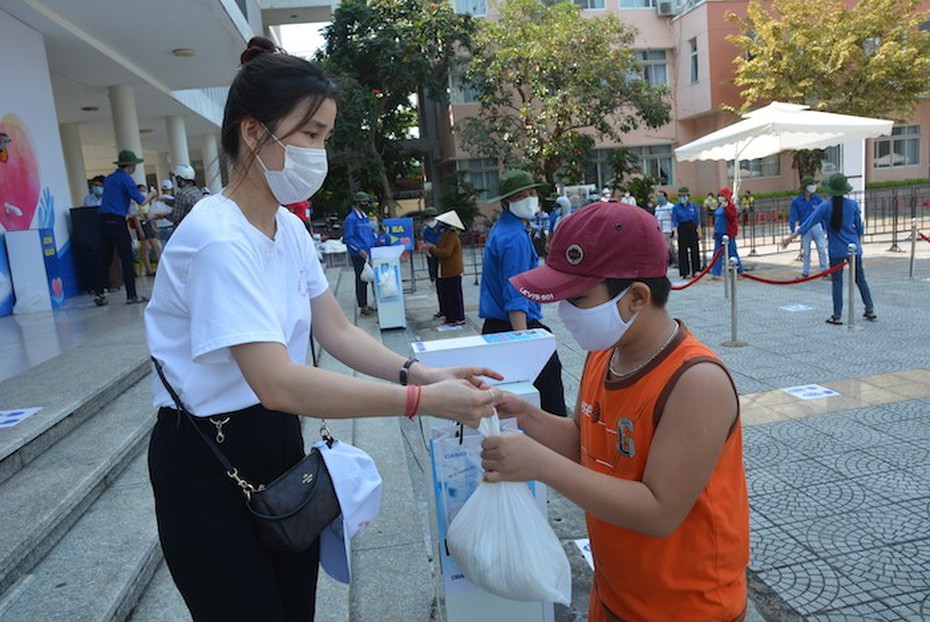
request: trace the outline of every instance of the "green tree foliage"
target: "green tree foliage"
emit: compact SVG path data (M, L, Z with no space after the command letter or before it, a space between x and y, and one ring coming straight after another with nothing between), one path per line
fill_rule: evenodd
M409 143L419 119L413 97L425 86L433 93L444 93L449 70L459 45L468 43L474 26L470 16L456 14L449 3L418 0L345 0L335 10L332 23L325 31L326 45L318 58L334 76L340 86L342 93L332 144L331 164L337 180L341 172L345 177L344 188L332 188L333 200L342 200L347 206L353 189L348 181L350 175L357 188L374 193L382 206L394 211L392 185L394 180L408 177L420 154Z
M621 142L622 136L642 124L655 128L669 122L669 109L664 88L653 87L643 79L632 48L636 30L612 15L595 18L583 18L577 5L568 1L549 3L538 0L505 0L498 8L501 19L480 21L464 78L476 91L481 108L478 116L464 120L457 129L468 152L501 161L508 167L522 166L542 175L552 185L560 168L568 181L579 178L588 162L595 139Z
M440 198L440 211L455 210L467 229L471 228L473 222L479 211L477 204L477 192L482 189L477 189L467 180L467 172L459 171L445 178L443 185L443 192Z
M921 24L930 20L930 12L918 10L920 0L860 0L848 9L845 0L773 0L764 4L759 0L750 0L745 19L730 13L728 19L739 24L741 33L728 38L745 53L735 59L735 84L740 88L747 107L773 100L807 104L817 110L868 116L890 116L902 119L911 115L919 98L930 89L930 33L920 29Z

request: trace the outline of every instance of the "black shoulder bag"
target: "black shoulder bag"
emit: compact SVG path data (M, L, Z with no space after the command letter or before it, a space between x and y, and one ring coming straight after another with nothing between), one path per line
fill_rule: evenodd
M185 408L177 394L166 379L160 363L152 357L157 372L162 382L174 401L178 411L184 414L224 468L227 476L238 486L244 495L247 509L255 519L261 542L269 549L298 552L308 549L316 540L323 529L338 517L341 511L331 477L322 455L315 447L299 462L270 484L254 486L242 477L212 439L200 429L191 413ZM334 441L324 422L320 431L322 437L331 448Z

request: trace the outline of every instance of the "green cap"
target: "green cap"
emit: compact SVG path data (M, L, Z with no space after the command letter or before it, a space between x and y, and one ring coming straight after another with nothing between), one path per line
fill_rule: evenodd
M119 152L118 159L113 163L119 166L132 165L142 163L145 159L138 158L134 152L130 150L123 150Z
M679 195L683 194L687 194L690 195L690 190L687 186L683 186L678 189L678 193Z
M359 202L370 201L371 199L369 194L360 191L354 195L353 202Z
M808 185L816 184L816 181L814 177L810 176L806 176L801 179L801 184L802 188L807 186Z
M822 181L822 187L824 192L831 196L840 196L852 191L852 187L848 182L847 177L841 173L836 173Z
M491 201L497 201L501 200L528 189L542 187L546 185L545 183L535 182L531 174L522 170L513 170L505 172L500 179L499 187L500 195L488 200Z
M434 217L438 215L438 210L434 207L428 206L422 211L422 215L426 217Z

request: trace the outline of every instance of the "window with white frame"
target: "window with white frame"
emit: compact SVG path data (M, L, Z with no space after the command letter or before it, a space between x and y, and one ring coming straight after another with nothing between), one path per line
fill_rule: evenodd
M619 8L656 8L656 0L620 0Z
M668 74L667 57L666 50L646 50L636 52L637 58L642 67L642 78L654 86L669 85Z
M485 158L481 159L456 160L456 170L468 172L466 179L476 190L476 198L480 201L486 201L490 198L498 196L499 184L499 169L498 164L494 159Z
M452 104L463 104L474 103L478 101L476 90L464 79L465 67L462 65L456 65L450 72L450 87L450 100Z
M920 125L915 125L893 126L891 136L876 138L874 142L874 149L873 168L888 168L912 166L918 165L920 161Z
M641 175L655 177L662 185L674 183L674 172L672 166L672 150L670 145L659 145L655 146L633 147L624 147L638 158L637 166ZM608 161L615 149L595 149L592 158L584 172L584 184L594 184L601 189L614 180L615 173Z
M605 0L574 0L575 4L577 4L581 9L586 10L601 10L606 9Z
M469 14L475 16L486 16L486 0L455 0L455 12L462 14Z
M689 47L690 69L690 81L693 85L699 81L699 62L698 53L697 38L693 38L688 41Z
M740 161L740 175L742 179L766 177L777 177L781 175L781 158L779 153L768 157ZM730 159L727 163L727 172L728 178L732 179L734 171L734 161Z

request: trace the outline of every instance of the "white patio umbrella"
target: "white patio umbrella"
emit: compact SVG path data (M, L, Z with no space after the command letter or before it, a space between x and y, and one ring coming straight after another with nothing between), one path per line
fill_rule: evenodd
M740 161L765 157L787 150L822 148L859 139L873 138L891 133L894 121L810 110L809 106L778 102L774 102L766 106L745 114L742 120L675 149L676 159L680 161L715 160L735 160L734 173L734 193L738 192L740 180Z

